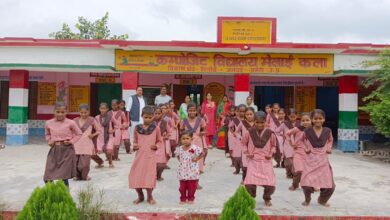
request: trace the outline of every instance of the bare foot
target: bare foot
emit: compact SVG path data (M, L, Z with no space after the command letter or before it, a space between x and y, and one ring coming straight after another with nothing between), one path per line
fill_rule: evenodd
M271 207L272 205L271 201L265 201L266 208L267 207Z
M192 205L193 203L194 205L194 201L188 201L188 204Z
M305 201L305 202L300 203L304 206L309 206L310 203Z
M103 164L99 164L94 167L96 168L103 168L105 166Z
M297 189L293 186L290 186L289 189L291 191L295 191Z
M234 167L233 163L232 165L231 163L230 167Z
M110 163L109 168L114 168L114 166L115 165L111 164Z
M328 203L323 203L319 201L318 200L318 204L320 204L322 206L326 207L330 207L330 204Z
M75 181L79 181L80 179L78 177L74 177L73 180Z
M116 161L120 161L120 158L117 158Z
M151 205L157 204L155 203L157 202L153 199L151 199L147 202Z
M90 181L91 179L92 178L88 176L86 179L86 181Z
M316 192L319 192L320 190L320 188L314 188L315 193Z
M239 174L239 172L235 172L232 174L237 175Z
M197 187L198 190L204 189L203 188L202 186L198 184Z
M204 172L205 171L200 171L200 174L203 174Z
M243 185L244 185L244 182L242 180L240 184Z
M137 205L138 204L144 201L145 200L137 199L133 201L133 204Z
M158 178L157 181L163 181L165 179L163 178Z
M185 205L187 203L185 201L181 201L179 204L181 205Z

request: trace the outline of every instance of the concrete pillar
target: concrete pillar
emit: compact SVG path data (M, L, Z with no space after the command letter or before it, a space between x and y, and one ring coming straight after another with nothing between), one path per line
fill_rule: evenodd
M236 74L234 77L235 82L234 83L235 87L234 98L234 102L236 106L240 104L246 104L246 99L250 94L249 90L250 92L249 74Z
M25 70L10 70L9 77L9 97L8 118L6 132L6 145L21 145L28 144L28 87L29 72Z
M139 73L135 72L123 72L122 75L122 99L126 101L127 102L130 96L136 94L136 89L138 85L139 81Z
M358 76L343 76L339 78L339 118L338 141L338 148L344 152L354 152L358 151L359 130L358 129Z

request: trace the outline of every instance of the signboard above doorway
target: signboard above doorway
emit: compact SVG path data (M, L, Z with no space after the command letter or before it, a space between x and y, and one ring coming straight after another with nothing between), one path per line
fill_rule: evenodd
M115 67L117 71L151 72L162 73L196 73L201 74L208 73L212 74L225 73L231 74L242 73L279 75L277 74L322 75L333 75L333 54L260 54L240 55L231 53L187 52L153 51L134 51L116 50L116 56Z
M266 44L274 44L276 41L276 18L245 17L218 17L218 25L217 42L221 44L239 44L243 45Z

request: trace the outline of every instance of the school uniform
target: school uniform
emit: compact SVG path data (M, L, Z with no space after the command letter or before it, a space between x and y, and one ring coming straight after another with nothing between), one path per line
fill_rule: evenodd
M100 133L98 122L92 117L88 117L82 125L80 117L73 119L82 132L82 136L74 145L76 157L77 179L82 180L87 180L90 169L90 165L91 157L95 153L95 149L93 141L89 136L95 133Z
M118 160L119 158L119 149L122 139L122 126L127 124L126 123L127 119L125 114L124 112L120 110L114 111L113 110L111 111L113 124L114 132L113 137L114 135L114 149L113 160Z
M277 115L275 113L271 112L272 113L267 114L266 121L266 125L271 131L275 132L276 130L281 124L279 120ZM273 159L277 162L277 166L275 167L280 167L282 159L282 149L280 149L284 146L282 145L283 141L283 137L279 135L277 135L278 144L276 148L276 151L273 157L275 158Z
M161 146L162 141L160 129L154 122L145 129L142 124L137 125L134 130L134 145L138 145L138 149L136 152L134 160L131 167L128 179L129 181L129 188L135 189L138 195L138 197L142 202L144 199L144 195L142 189L146 189L147 193L148 201L153 200L152 193L153 190L156 186L157 173L156 169L157 165L156 164L156 150L152 150L151 147L153 145Z
M311 199L311 194L314 193L314 189L320 189L320 194L318 198L318 202L325 205L332 195L335 189L335 184L333 179L333 175L332 168L329 162L327 150L328 151L332 150L333 140L331 129L323 127L322 131L319 137L317 136L313 127L305 128L304 135L304 143L307 150L311 152L307 154L304 167L302 172L301 183L305 196L305 200L308 204Z
M294 172L293 177L293 181L292 185L295 189L299 187L299 185L302 173L304 166L306 155L305 150L305 146L303 142L304 133L304 129L306 129L302 126L298 126L300 127L295 127L287 131L285 137L286 137L286 141L290 142L296 146L296 149L294 149L293 160Z
M98 154L103 153L105 153L107 158L109 158L114 152L114 136L109 131L113 129L113 122L112 115L109 111L106 115L98 115L94 118L98 121L99 129L101 133L96 139L96 150L97 154L92 157L93 160L99 164L103 164L103 160L98 156Z
M241 148L242 167L242 172L243 170L242 177L243 182L247 174L247 159L246 154L244 150L247 147L242 143L241 139L246 132L252 127L246 120L242 120L240 124L238 125L236 133L240 140L239 145ZM238 136L237 134L241 134L239 135Z
M47 142L54 142L53 146L50 149L47 156L46 165L43 179L45 182L50 181L63 179L61 180L66 180L76 177L76 159L75 152L73 144L79 140L82 136L82 132L73 120L65 118L64 120L60 121L53 119L46 121L45 126L45 137ZM64 141L68 141L72 144L68 145L65 145Z
M159 143L159 147L156 152L157 175L157 179L161 179L162 178L162 174L164 170L165 169L169 158L171 154L172 154L170 145L169 136L171 129L171 125L164 120L158 120L160 121L155 121L156 125L160 128L160 134L162 138L161 143Z
M203 131L200 129L205 128L206 124L204 120L200 117L196 117L191 123L188 118L184 119L181 123L181 127L186 131L189 131L193 133L193 139L192 144L197 146L201 149L203 154L205 154L205 150L207 149L206 143L203 135L199 134ZM204 157L198 161L200 171L203 172L205 167L204 162Z
M242 169L242 152L240 140L241 138L241 132L236 133L238 127L241 122L237 117L234 117L229 123L229 131L228 140L231 153L231 155L235 169L235 174L239 174L241 167Z
M253 127L243 134L242 143L245 147L244 152L248 155L253 155L253 158L248 158L247 163L247 173L246 177L244 181L245 186L250 194L254 197L256 197L256 189L258 185L264 187L264 192L263 197L264 201L271 201L271 196L275 190L275 175L273 170L272 159L272 155L276 149L276 143L277 141L274 133L270 129L266 128L259 132L255 127Z

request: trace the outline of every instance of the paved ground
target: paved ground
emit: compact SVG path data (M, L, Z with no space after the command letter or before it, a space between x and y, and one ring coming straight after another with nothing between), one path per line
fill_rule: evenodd
M336 150L330 157L334 172L337 187L334 195L329 202L333 205L329 208L320 207L316 203L306 208L300 205L303 200L303 194L301 190L293 192L287 191L291 181L285 178L284 170L276 169L277 182L276 191L273 197L273 208L265 208L260 195L257 199L256 209L259 213L267 215L297 215L368 216L390 216L390 165L354 154L344 154ZM204 189L196 193L196 202L193 206L185 205L179 205L178 181L175 174L177 163L174 159L170 161L171 170L166 170L163 175L166 180L159 182L154 194L158 203L154 206L143 204L136 206L132 205L132 201L136 198L135 192L127 188L127 178L134 155L121 154L121 161L116 163L114 169L105 168L101 169L91 169L92 185L104 189L107 203L117 212L171 212L182 213L186 212L217 213L221 211L224 202L232 195L239 184L241 176L234 176L228 159L224 157L223 152L219 150L211 150L207 162L206 172L201 177L200 182ZM47 153L49 148L38 141L30 145L22 147L8 147L0 152L0 164L1 168L0 183L0 199L7 201L10 210L20 210L35 187L43 185L42 178ZM80 188L85 187L87 183L71 181L71 192L74 197ZM317 193L313 200L316 201Z

